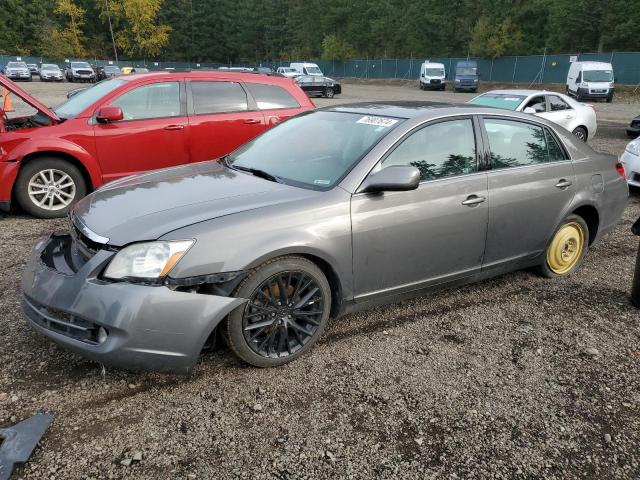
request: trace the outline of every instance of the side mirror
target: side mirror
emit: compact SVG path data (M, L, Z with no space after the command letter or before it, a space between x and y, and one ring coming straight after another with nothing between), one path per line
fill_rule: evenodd
M523 111L525 113L532 114L536 114L537 112L534 108L530 107L526 107Z
M119 121L124 118L123 113L120 107L114 106L109 106L103 107L97 112L96 119L99 123L107 123Z
M405 191L414 190L419 186L420 180L420 172L416 167L410 166L390 166L368 176L361 185L357 193L378 193L386 191Z

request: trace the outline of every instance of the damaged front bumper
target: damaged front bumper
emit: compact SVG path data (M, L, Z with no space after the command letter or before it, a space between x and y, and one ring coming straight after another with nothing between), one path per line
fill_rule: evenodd
M205 342L215 327L234 309L245 303L246 299L177 291L163 285L143 285L124 282L112 282L101 279L100 275L115 253L106 249L87 255L85 250L75 247L74 240L68 235L54 234L39 241L34 249L22 276L23 310L28 321L33 328L60 345L83 356L104 364L127 369L187 373L193 368Z

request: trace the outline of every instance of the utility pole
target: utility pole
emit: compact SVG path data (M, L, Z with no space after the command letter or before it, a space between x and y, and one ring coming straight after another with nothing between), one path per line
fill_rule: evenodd
M118 62L118 57L116 45L113 30L110 13L108 4L108 0L105 0L105 7L108 20L108 23L114 51L115 61Z

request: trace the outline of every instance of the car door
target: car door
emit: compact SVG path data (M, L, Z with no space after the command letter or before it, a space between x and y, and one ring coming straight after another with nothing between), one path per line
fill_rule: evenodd
M571 131L571 127L576 116L575 110L565 101L557 95L547 95L547 111L538 115L549 120Z
M488 217L487 176L479 167L477 124L472 117L465 116L435 122L418 128L403 139L378 165L373 171L393 165L413 165L421 171L421 182L417 190L379 194L355 194L352 198L352 231L354 284L357 300L363 300L374 295L397 293L470 275L480 270L484 251Z
M96 151L105 181L139 172L183 164L189 162L189 157L185 137L185 130L188 124L184 99L184 87L182 82L176 80L148 83L134 87L109 102L109 106L117 106L121 108L124 116L123 120L103 124L95 122L94 129Z
M208 80L187 80L188 92L187 96L189 116L189 149L191 161L195 162L215 159L225 155L260 133L266 128L264 116L249 99L245 90L239 82L223 80Z
M484 258L483 269L491 269L510 262L525 262L542 251L575 195L575 177L571 160L555 135L550 129L540 124L519 119L494 116L484 116L483 121L486 144L490 150L491 168L488 174L489 201L490 205L486 252Z
M301 106L297 100L285 89L281 86L249 82L245 82L244 85L253 99L257 107L263 114L265 119L266 127L270 127L286 119L299 113Z

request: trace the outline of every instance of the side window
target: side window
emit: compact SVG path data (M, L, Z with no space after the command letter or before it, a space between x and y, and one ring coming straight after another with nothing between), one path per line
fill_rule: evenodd
M141 86L123 94L110 104L114 106L118 106L122 109L125 120L131 120L174 117L181 115L181 107L179 82L162 82Z
M567 156L563 148L559 144L556 138L545 128L545 135L548 148L549 159L551 162L567 160Z
M247 97L245 92L239 83L231 82L197 81L189 81L193 102L193 110L196 115L217 113L247 111L248 110Z
M550 108L551 111L559 111L571 109L571 108L564 100L557 96L553 95L548 96Z
M275 85L260 84L252 83L246 83L246 87L254 98L259 109L297 108L300 106L293 96L283 88Z
M529 101L525 107L526 108L533 108L536 112L537 113L541 113L546 112L546 100L544 96L537 96L539 97L535 97Z
M544 163L548 162L548 152L543 128L523 122L495 119L485 119L484 121L489 140L491 152L491 158L494 168L504 168L522 166Z
M576 78L575 82L577 83L581 83L582 79L582 72L579 72Z
M474 131L471 119L460 119L442 122L427 126L413 133L400 144L382 163L382 167L397 165L411 165L417 167L420 171L422 180L430 180L476 172L476 151Z

